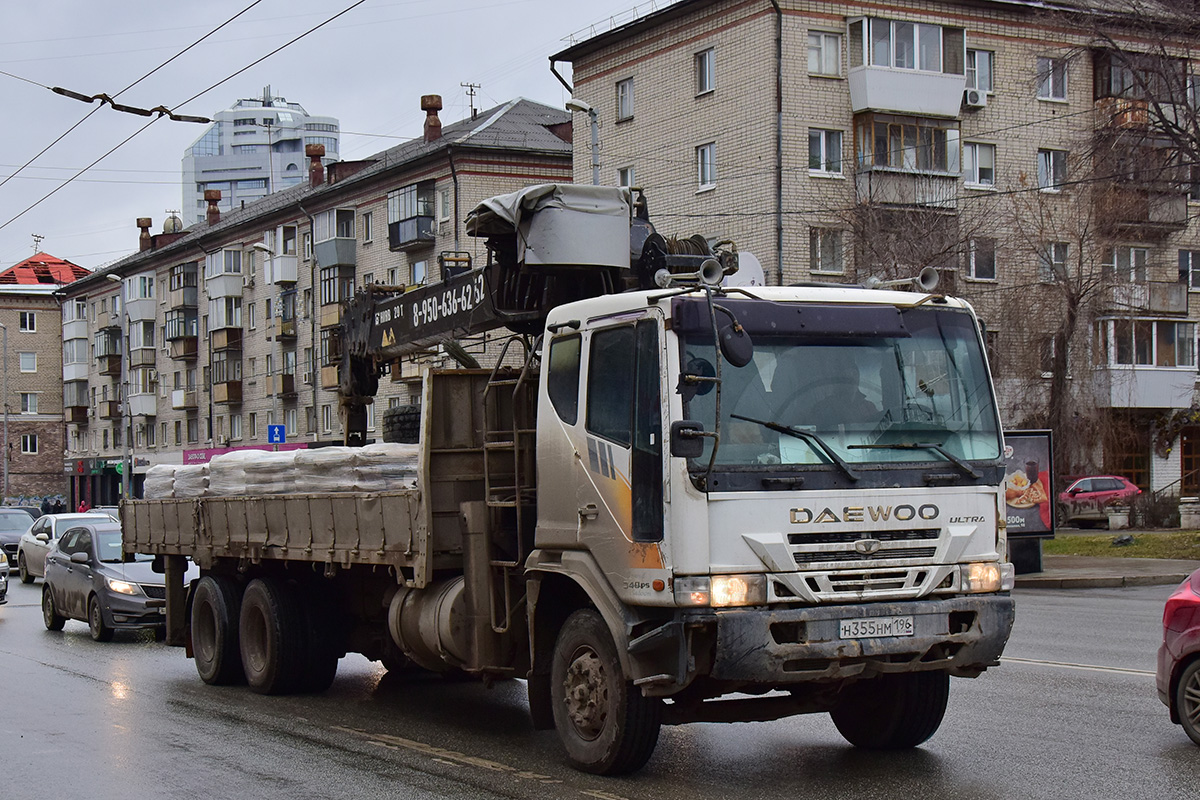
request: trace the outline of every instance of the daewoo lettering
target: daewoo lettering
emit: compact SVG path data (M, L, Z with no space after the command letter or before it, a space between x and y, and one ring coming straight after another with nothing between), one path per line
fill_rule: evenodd
M925 504L915 507L909 504L904 504L897 506L853 507L843 507L841 517L830 508L825 508L815 513L811 508L790 508L789 516L791 524L815 524L849 522L864 522L864 509L872 522L895 520L903 522L919 518L927 521L936 519L940 514L940 508L933 504ZM956 518L952 521L966 520L984 522L983 518Z

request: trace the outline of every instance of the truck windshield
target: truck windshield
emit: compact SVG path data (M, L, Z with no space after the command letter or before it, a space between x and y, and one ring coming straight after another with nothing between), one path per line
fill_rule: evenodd
M1000 455L999 427L988 372L971 315L961 311L925 307L900 311L900 325L889 326L883 335L833 336L826 330L815 335L803 330L754 333L754 359L742 369L722 363L720 443L715 463L735 467L836 464L839 459L847 465L928 462L948 462L969 470L963 462L998 459ZM681 361L685 375L713 376L716 357L711 334L691 329L682 335ZM711 382L698 382L696 394L685 402L685 417L702 422L706 431L716 429L716 392ZM692 463L707 464L713 443L708 438L703 456Z

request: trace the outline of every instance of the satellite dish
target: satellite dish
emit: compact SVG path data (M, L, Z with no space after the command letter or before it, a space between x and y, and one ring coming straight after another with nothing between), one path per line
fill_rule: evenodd
M738 254L738 270L727 276L723 282L723 286L740 287L766 286L764 270L759 260L751 252L741 250Z
M173 214L167 217L164 221L163 228L163 233L168 234L177 233L182 231L184 227L181 218Z

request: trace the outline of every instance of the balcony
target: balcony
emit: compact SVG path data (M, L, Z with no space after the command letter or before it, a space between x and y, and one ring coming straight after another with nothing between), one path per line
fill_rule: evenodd
M1188 222L1187 196L1180 190L1162 191L1130 186L1110 185L1097 191L1096 216L1105 230L1109 233L1137 238L1146 237L1160 237L1186 229Z
M153 417L157 415L157 406L156 395L152 393L140 393L138 394L131 394L129 398L130 408L130 415L137 417Z
M328 328L335 327L341 323L343 309L341 303L322 306L320 310L319 325L322 328Z
M63 383L77 381L85 381L89 378L90 366L86 363L66 363L63 367Z
M240 349L243 341L243 330L240 328L223 328L211 331L210 340L213 351L218 351L232 349Z
M388 229L390 251L408 251L430 246L434 243L436 236L434 216L419 216L390 223Z
M89 410L87 406L69 406L64 409L64 421L69 424L84 425L88 424L89 418Z
M138 348L130 351L130 368L151 367L155 367L157 351L153 348Z
M1160 314L1186 314L1188 310L1188 288L1186 284L1175 282L1150 282L1142 283L1119 284L1107 287L1108 291L1105 299L1105 310L1119 312L1148 312Z
M337 389L339 385L339 369L337 365L325 366L320 368L320 374L321 388L326 389Z
M266 283L274 285L296 283L298 279L298 257L294 255L277 255L266 259L264 266L264 278Z
M857 202L861 205L909 206L932 208L954 211L957 207L958 175L908 172L879 167L858 173L855 179Z
M851 67L848 76L852 113L871 110L886 111L923 116L954 118L959 115L966 79L964 75L924 72L869 66Z
M168 299L168 305L170 309L193 309L198 307L198 288L195 286L185 286L185 287L175 290L169 292Z
M152 298L140 298L127 301L126 310L129 318L131 322L152 321L156 319L156 301Z
M187 336L173 339L169 343L170 348L169 355L172 360L196 360L198 349L198 337L194 336Z
M214 383L212 387L212 399L214 403L221 404L240 404L242 401L242 380L236 380L219 383Z
M121 404L119 400L104 400L99 402L99 418L112 420L121 419L122 415Z
M119 376L121 373L121 363L122 359L119 354L110 354L97 356L98 371L100 375L109 376Z
M281 319L278 321L277 338L286 340L289 339L295 339L297 335L297 326L296 321L293 317L292 319Z
M1096 367L1093 372L1095 401L1098 407L1117 409L1131 408L1146 409L1182 409L1191 406L1197 373L1194 368L1117 365Z
M336 266L356 266L356 240L352 238L333 238L314 244L314 256L321 268Z
M267 377L266 384L266 391L267 395L292 396L296 394L296 382L294 374L281 374Z
M198 406L198 392L194 389L176 389L171 392L171 398L172 408L176 410L195 410Z
M62 339L65 341L75 339L88 339L89 335L88 320L85 318L62 323Z

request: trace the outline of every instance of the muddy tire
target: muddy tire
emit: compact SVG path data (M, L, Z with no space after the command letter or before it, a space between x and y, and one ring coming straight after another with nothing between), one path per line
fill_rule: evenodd
M929 739L937 730L944 716L949 696L949 675L941 670L914 673L890 674L858 682L846 688L837 706L830 712L833 722L845 739L859 748L879 750L894 750L914 747Z
M239 622L241 599L240 589L236 582L222 576L206 575L197 584L193 596L191 615L192 644L197 671L204 682L211 685L225 685L245 682L239 640Z
M45 627L50 631L62 631L65 625L66 618L58 613L55 607L52 594L49 586L44 586L42 594L41 606Z
M419 439L421 418L419 405L406 405L385 409L383 416L383 441L390 443L418 443Z
M272 579L255 579L248 584L243 594L239 619L239 640L242 664L247 682L252 691L261 694L287 694L301 689L302 670L306 666L304 616L297 597L286 585Z

